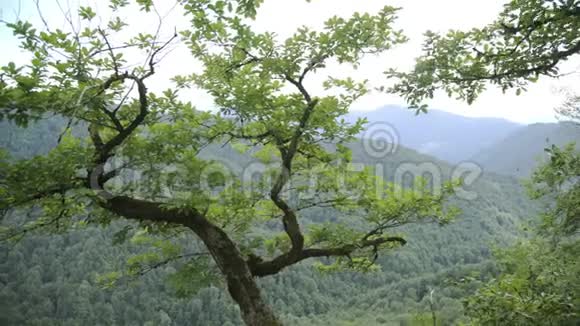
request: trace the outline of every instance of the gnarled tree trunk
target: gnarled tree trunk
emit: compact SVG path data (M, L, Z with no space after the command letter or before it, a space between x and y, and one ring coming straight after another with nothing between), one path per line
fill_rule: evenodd
M242 318L248 326L277 326L282 324L276 317L270 307L264 302L256 282L244 257L235 244L222 229L212 223L194 209L187 211L163 208L160 204L143 200L131 198L126 196L115 196L102 203L102 207L129 219L176 223L190 228L204 243L226 280L228 290L230 294L240 307Z
M224 231L209 222L198 224L190 228L202 239L208 249L226 280L228 290L232 298L236 301L240 308L242 317L246 325L253 326L272 326L283 325L274 314L272 310L264 301L261 295L261 292L243 256L237 247Z

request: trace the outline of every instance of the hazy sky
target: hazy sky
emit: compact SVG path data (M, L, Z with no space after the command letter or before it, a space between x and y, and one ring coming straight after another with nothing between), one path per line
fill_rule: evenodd
M500 11L505 0L441 0L437 1L419 0L314 0L310 3L299 0L266 0L259 12L255 25L258 30L275 32L282 38L289 36L298 26L305 25L315 28L322 26L322 22L333 15L347 17L356 11L373 13L386 5L402 7L395 26L404 30L410 41L383 55L365 59L358 70L354 71L344 67L332 66L318 74L307 85L317 90L320 81L328 75L350 75L360 78L366 78L376 85L385 84L382 72L392 67L404 70L412 66L414 58L419 55L423 32L429 29L442 32L451 28L462 29L484 25L492 21ZM524 123L554 121L554 108L562 101L563 95L557 90L580 85L580 74L572 74L559 79L544 78L530 87L528 92L517 97L513 92L504 94L499 90L492 88L487 91L471 106L440 94L430 103L430 107L468 116L500 117ZM155 81L159 88L167 88L166 80L173 74L199 70L200 66L191 60L184 46L176 46L161 64L160 73ZM29 20L35 23L39 23L34 0L1 0L0 5L3 20L13 21L19 11L20 18ZM163 26L165 35L170 35L175 27L184 28L188 25L179 7L171 11L174 1L156 1L159 12L163 15L168 13ZM3 25L0 31L2 46L0 54L0 65L13 61L22 63L25 58L17 47L17 42ZM352 110L370 110L389 104L405 104L397 96L373 93L366 96L353 105ZM40 0L40 5L49 24L66 29L57 0ZM131 24L131 31L141 30L150 33L156 26L156 16L140 13L127 19ZM200 91L194 91L189 95L198 108L212 107L211 98ZM90 3L100 15L108 17L107 0L81 1L81 3ZM577 56L563 65L562 72L580 71L580 60ZM78 7L79 0L59 0L62 7ZM106 24L106 18L100 24Z

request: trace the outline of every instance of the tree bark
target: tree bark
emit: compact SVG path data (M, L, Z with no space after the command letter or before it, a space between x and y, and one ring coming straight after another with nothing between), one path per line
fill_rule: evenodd
M264 301L256 281L252 275L249 267L240 251L223 230L208 221L204 221L207 223L196 223L196 227L189 227L202 239L226 280L228 292L240 307L242 318L247 326L275 326L282 325L269 306Z

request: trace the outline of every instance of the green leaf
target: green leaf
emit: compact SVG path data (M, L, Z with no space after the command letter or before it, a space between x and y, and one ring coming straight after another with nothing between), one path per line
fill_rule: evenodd
M91 9L93 8L89 7L80 6L79 11L79 16L84 19L90 21L96 16L96 13Z

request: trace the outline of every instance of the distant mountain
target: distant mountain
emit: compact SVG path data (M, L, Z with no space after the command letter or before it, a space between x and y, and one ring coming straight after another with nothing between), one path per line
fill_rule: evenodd
M537 167L546 157L544 149L552 145L562 146L573 141L580 145L580 126L570 122L562 122L560 123L542 123L534 124L519 128L511 133L506 137L489 147L481 151L471 159L482 165L485 170L520 177L528 177L535 167Z
M386 106L373 111L363 112L351 112L347 117L347 121L354 121L360 117L367 117L372 130L382 128L381 123L389 123L396 131L399 143L404 146L414 149L422 153L432 155L440 159L453 163L471 158L482 150L504 138L509 134L523 125L499 118L471 118L437 110L430 110L427 114L415 115L414 111L398 106Z

